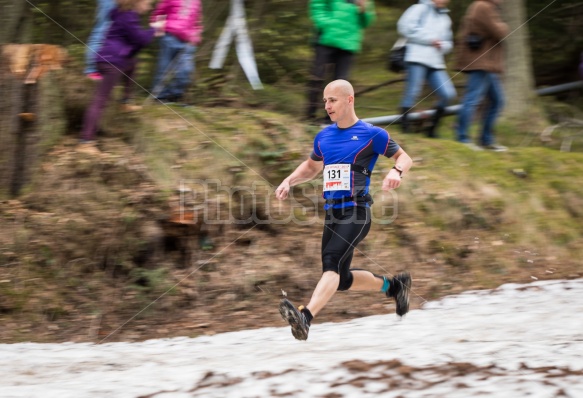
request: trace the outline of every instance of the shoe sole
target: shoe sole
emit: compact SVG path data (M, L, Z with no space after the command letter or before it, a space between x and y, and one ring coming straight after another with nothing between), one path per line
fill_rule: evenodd
M301 319L301 314L297 308L287 299L283 299L280 301L279 310L281 315L284 320L289 323L291 327L292 335L298 340L307 340L308 336L308 331L303 327L303 323Z
M400 282L401 284L401 288L397 294L397 297L395 298L396 304L396 312L398 316L403 316L409 312L409 298L412 282L410 274L402 274Z

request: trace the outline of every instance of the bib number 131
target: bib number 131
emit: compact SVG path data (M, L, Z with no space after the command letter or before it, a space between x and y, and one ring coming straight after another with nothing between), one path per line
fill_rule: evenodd
M351 191L351 169L350 164L331 164L324 167L323 175L324 185L324 191L333 191L344 190Z

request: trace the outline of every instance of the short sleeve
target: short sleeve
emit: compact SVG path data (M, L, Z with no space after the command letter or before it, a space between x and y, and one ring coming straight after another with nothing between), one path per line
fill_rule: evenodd
M323 155L319 146L319 134L315 137L313 145L313 150L310 156L311 159L317 161L322 161L323 159Z
M396 142L391 139L389 139L385 153L383 153L384 156L388 158L391 158L400 148L400 147Z
M373 139L373 149L375 153L385 156L389 158L393 156L400 148L400 147L396 142L391 139L387 131L382 128L375 126L375 129Z
M374 127L373 137L372 142L373 140L373 151L376 153L381 155L385 153L387 144L389 140L389 136L387 131L379 127Z
M322 161L323 159L323 158L318 156L313 150L310 155L310 159L314 160L315 161Z

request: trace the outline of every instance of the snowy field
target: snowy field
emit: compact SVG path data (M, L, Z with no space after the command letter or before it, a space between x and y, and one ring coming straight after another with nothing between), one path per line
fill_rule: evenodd
M131 397L180 398L185 397L433 397L583 397L583 280L541 281L526 285L508 284L494 290L469 292L426 304L422 309L412 311L401 321L393 314L363 318L341 323L313 324L307 343L295 341L287 327L228 333L209 337L151 340L140 343L78 344L23 344L0 345L0 398Z

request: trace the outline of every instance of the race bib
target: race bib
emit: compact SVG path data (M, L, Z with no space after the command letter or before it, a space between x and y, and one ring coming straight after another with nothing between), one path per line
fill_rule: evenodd
M324 191L337 191L342 190L347 191L351 191L351 164L331 164L324 167L323 175L324 185Z

